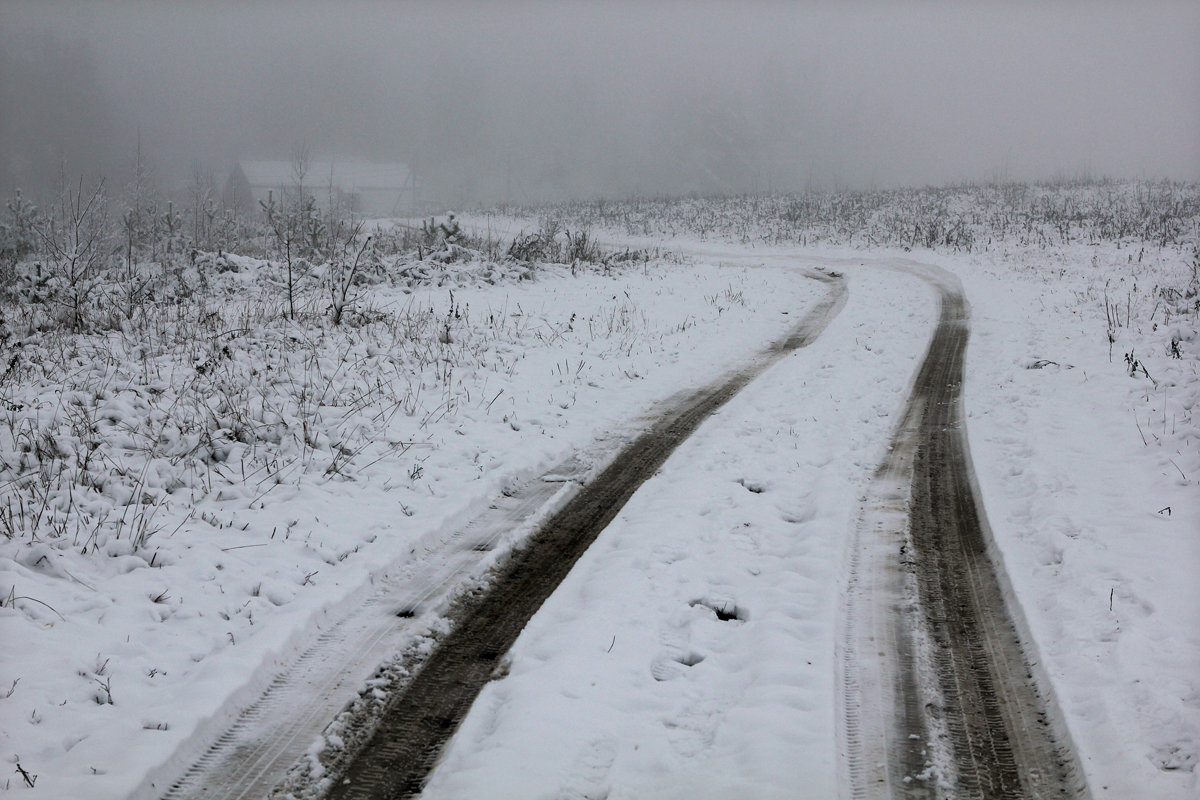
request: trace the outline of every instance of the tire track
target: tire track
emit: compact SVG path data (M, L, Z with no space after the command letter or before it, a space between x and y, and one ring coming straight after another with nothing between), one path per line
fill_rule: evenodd
M494 572L485 588L465 596L451 615L452 629L390 700L386 711L362 748L349 755L328 796L336 800L410 797L419 793L445 742L451 737L481 689L501 669L501 661L526 624L624 504L698 426L754 378L781 357L814 341L847 301L842 279L818 272L805 273L827 284L830 293L813 307L786 338L772 346L747 368L684 398L627 447Z
M939 319L887 457L877 473L861 514L851 559L843 641L843 696L846 714L845 731L852 797L859 798L1075 798L1088 796L1079 765L1052 701L1038 686L1006 600L971 465L960 399L969 329L969 309L955 278L939 270L926 268L917 274L939 290Z
M259 695L226 726L215 731L200 731L193 739L212 742L181 769L181 774L163 779L151 778L130 800L192 800L199 797L231 800L266 797L336 714L342 710L382 662L423 634L438 611L445 609L456 584L477 570L478 563L505 532L524 524L557 496L563 487L538 476L523 482L507 495L497 498L486 511L450 533L433 553L407 565L381 574L367 599L339 610L323 620L324 630L292 661L282 668ZM550 470L554 475L573 474L581 467L571 458Z

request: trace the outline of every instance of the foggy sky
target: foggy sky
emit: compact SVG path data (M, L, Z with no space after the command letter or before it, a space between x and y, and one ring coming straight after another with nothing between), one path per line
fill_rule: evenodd
M0 189L52 178L62 165L69 174L129 169L141 138L143 154L165 184L185 183L194 166L212 170L220 180L236 158L285 158L303 142L317 155L405 161L414 164L430 198L458 204L637 194L759 191L838 187L868 188L975 180L1032 180L1086 175L1200 180L1200 3L1190 2L752 2L700 3L593 1L345 3L75 2L0 0Z

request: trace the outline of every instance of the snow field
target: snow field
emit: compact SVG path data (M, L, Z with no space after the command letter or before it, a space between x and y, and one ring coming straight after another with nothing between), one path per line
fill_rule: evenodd
M124 798L157 766L196 746L195 734L233 716L320 627L328 612L360 595L379 571L401 564L446 525L499 493L507 483L612 433L682 386L708 381L781 333L820 290L788 273L657 262L636 270L571 277L567 267L545 268L534 282L448 288L377 287L363 301L382 316L351 331L257 322L206 370L184 352L141 353L115 337L65 338L73 367L18 386L6 399L23 407L0 447L7 468L21 459L20 430L59 435L66 455L83 448L59 399L81 374L99 373L83 394L96 457L89 465L59 456L49 491L61 525L0 541L0 636L10 645L0 657L0 757L13 766L0 789L29 797ZM151 434L192 424L171 416L183 405L233 421L247 411L252 424L241 440L225 421L195 427L214 433L199 450ZM112 521L130 499L114 489L132 486L149 496L154 515L139 537ZM109 493L90 484L87 502L107 504L97 512L76 501L77 479L85 472L111 476ZM445 323L407 329L406 309ZM256 263L246 258L235 275L250 288ZM17 763L38 781L29 789L16 770ZM234 290L224 313L237 314Z
M529 624L510 654L509 674L485 688L430 780L425 797L836 797L840 770L837 736L835 639L846 548L855 521L859 494L879 460L936 315L933 292L921 281L889 271L866 268L850 272L849 303L816 342L784 359L745 388L678 449L659 474L641 488ZM804 263L775 256L765 263Z
M1200 322L1195 271L1200 262L1194 230L1194 186L1136 184L1111 187L1012 189L1034 203L981 203L990 189L957 191L973 250L879 249L858 253L847 246L803 249L828 264L830 259L913 260L936 264L960 276L973 311L964 400L972 455L990 525L1019 611L1033 635L1037 670L1049 677L1095 797L1200 798L1200 591L1194 578L1200 568L1200 517L1195 477L1200 473L1200 423L1194 411L1200 396ZM647 242L652 231L702 237L671 242L688 252L728 253L734 239L762 255L780 250L753 242L900 240L927 213L905 213L902 201L871 213L877 236L820 214L784 225L739 223L746 199L731 199L704 209L701 200L669 211L670 223L647 207L633 210L646 224L622 222L634 242ZM1179 196L1157 207L1155 197ZM944 205L932 217L946 219Z
M754 406L768 375L737 397L639 494L564 585L577 587L558 612L552 599L518 644L510 676L485 692L430 786L443 797L468 788L580 792L610 785L614 796L677 794L770 796L780 786L813 786L813 797L835 793L834 710L819 681L833 685L833 617L842 577L827 574L829 530L846 535L856 508L852 485L877 465L903 386L815 356L906 312L904 288L872 296L872 320L847 330L848 313L871 284L854 265L894 257L937 263L962 277L973 313L965 401L974 463L998 550L1097 797L1196 797L1200 732L1196 476L1199 472L1197 319L1187 296L1192 256L1176 235L1128 226L1121 204L1097 227L1088 213L1023 224L1019 202L970 221L975 252L806 250L851 276L851 303L818 342L775 367L770 376L804 363L810 384L795 387L786 409L774 400ZM274 282L253 260L226 256L225 324L156 352L132 333L28 342L0 397L1 522L35 518L17 503L13 480L47 463L36 535L0 539L0 635L9 647L0 656L0 758L13 765L0 790L28 797L125 797L155 765L186 752L207 718L212 728L251 698L339 605L343 608L387 565L400 565L504 486L603 436L619 442L631 419L681 387L703 383L783 330L820 288L776 271L669 265L568 280L565 267L538 272L538 282L480 286L478 265L458 264L367 294L365 321L350 334L326 328L298 342L236 302ZM710 215L704 261L787 265L783 250L723 243L720 217ZM794 221L765 232L751 222L732 238L798 242ZM914 235L902 212L872 222L884 243ZM524 715L540 716L555 736L534 739L561 758L545 760L519 740L537 732ZM821 217L813 241L862 243L863 237ZM916 358L876 335L868 341L877 362ZM850 443L833 441L852 421L872 433ZM768 561L786 599L763 589ZM766 415L729 422L739 407ZM633 515L651 506L657 528ZM38 362L63 367L29 378ZM17 764L39 779L29 791ZM283 385L267 404L256 393ZM919 219L944 220L944 206Z

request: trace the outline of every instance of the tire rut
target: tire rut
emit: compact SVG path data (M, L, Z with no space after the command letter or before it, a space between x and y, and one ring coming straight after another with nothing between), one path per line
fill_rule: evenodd
M503 658L529 620L633 494L698 426L759 374L783 356L814 341L845 304L846 290L841 278L810 270L806 275L824 281L830 291L783 340L771 346L748 367L683 399L636 439L495 570L484 587L462 598L450 615L452 629L392 698L374 731L333 782L330 800L392 800L418 794L443 748L486 683L496 675Z
M1089 794L1053 700L1039 687L1006 599L970 461L960 399L969 329L969 308L956 282L945 273L930 271L924 275L939 291L940 315L887 458L878 471L859 524L847 601L843 659L847 749L853 797L1078 798ZM867 666L863 660L883 656L883 666Z
M433 619L450 604L454 587L477 572L482 555L508 531L527 522L558 497L562 484L536 474L490 504L488 509L433 543L427 556L380 571L366 600L354 599L322 616L319 632L295 658L287 661L254 700L244 707L231 722L198 731L184 747L204 747L189 759L180 754L181 772L169 764L152 775L128 800L191 800L217 797L229 800L264 797L271 793L335 715L357 696L360 686L387 660L425 635ZM573 456L552 468L551 476L574 475L582 469Z

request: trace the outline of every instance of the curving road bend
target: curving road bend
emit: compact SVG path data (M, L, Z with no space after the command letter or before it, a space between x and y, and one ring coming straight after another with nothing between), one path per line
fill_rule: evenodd
M1024 647L1012 612L972 470L960 403L969 326L969 308L956 278L935 268L910 265L901 268L929 282L938 292L940 316L889 449L864 500L851 556L842 641L844 736L852 798L1082 798L1089 794L1053 700L1037 682L1037 658Z
M970 310L956 277L935 268L907 262L887 265L928 282L937 291L940 318L915 377L886 456L864 495L849 554L839 658L846 794L854 798L1087 798L1087 788L1071 745L996 557L971 464L960 399ZM701 423L776 360L814 341L846 303L846 283L830 274L809 270L805 275L824 281L829 291L789 335L760 354L749 366L677 402L580 489L489 576L450 610L451 627L430 653L412 653L395 680L382 717L371 714L348 721L343 759L330 767L331 799L414 797L481 689L504 668L504 657L526 624L633 493ZM339 623L285 676L159 798L263 796L302 749L330 705L317 703L283 727L277 722L304 694L333 698L395 643L393 612L380 613ZM496 518L468 526L463 536L487 544L504 527L546 505L552 492L536 480L539 489L526 496L498 499ZM399 584L382 587L369 603L383 610L396 608ZM405 609L432 602L423 597L404 599ZM462 565L446 561L446 576L462 573ZM347 657L359 672L344 670Z

